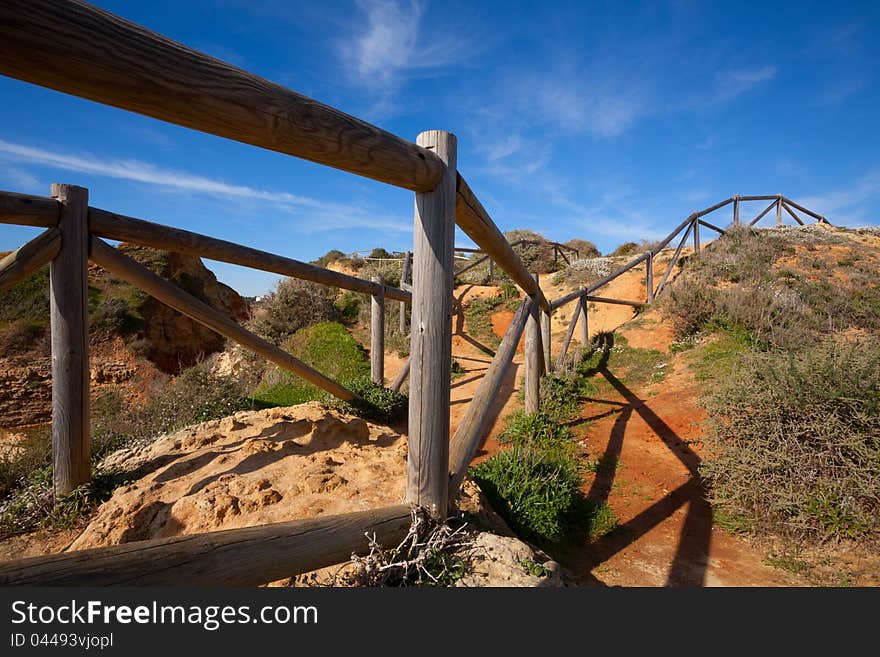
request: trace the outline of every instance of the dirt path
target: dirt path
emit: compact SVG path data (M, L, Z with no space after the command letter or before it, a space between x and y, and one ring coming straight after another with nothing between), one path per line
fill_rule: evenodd
M609 504L619 520L619 529L600 539L569 549L561 558L583 584L630 586L788 586L807 585L807 580L765 564L766 547L753 545L712 525L711 509L697 474L703 413L697 402L700 393L691 370L684 367L671 371L662 383L628 387L613 367L598 374L600 394L584 403L580 418L571 424L590 460L602 463L597 473L586 476L583 490L591 499ZM466 335L466 327L459 326L453 341L453 352L466 371L452 386L452 429L453 433L492 357ZM503 417L521 406L518 397L523 355L518 353L499 401L499 418L473 462L479 462L501 449L496 438L503 427ZM624 330L631 346L667 350L672 338L671 329L653 313ZM628 307L597 304L590 308L590 336L622 326L634 316ZM615 280L603 293L616 298L644 299L644 271L635 270ZM552 324L552 345L558 350L571 316L557 313ZM501 336L513 313L501 313L493 319L493 329ZM563 295L567 290L550 285L545 281L551 299ZM471 294L484 296L487 291L477 287Z

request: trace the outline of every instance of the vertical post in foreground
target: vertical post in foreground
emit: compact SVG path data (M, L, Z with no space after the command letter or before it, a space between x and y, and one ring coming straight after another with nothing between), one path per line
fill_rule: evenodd
M782 195L778 195L776 205L776 225L778 226L782 225Z
M407 502L425 508L435 519L445 519L447 511L449 472L450 386L452 324L454 225L455 215L457 171L457 141L455 135L442 131L425 131L418 136L417 144L434 152L445 163L446 168L436 190L415 194L412 311L409 399L409 436L407 474Z
M654 301L654 288L653 265L653 252L649 251L645 254L646 270L646 302L650 304Z
M733 225L738 227L739 223L739 204L740 198L738 194L733 196Z
M404 254L400 283L399 287L405 290L404 286L410 276L412 259L412 253L408 251ZM401 335L406 335L407 331L406 314L406 303L401 300L399 307L400 314L399 317L399 330Z
M89 370L87 277L88 259L88 189L62 184L52 184L51 194L60 204L60 217L58 225L61 236L61 249L50 265L50 315L51 337L53 484L56 496L64 495L90 480Z
M536 413L539 409L540 383L542 354L540 318L540 309L537 303L531 305L531 311L526 324L524 378L525 396L524 409L527 414Z
M371 338L370 351L371 379L373 383L380 386L384 385L384 341L385 305L384 286L382 282L382 277L372 277L372 282L376 283L381 286L378 294L371 296Z
M541 310L541 338L543 361L541 370L544 375L548 374L551 369L551 315L547 312Z
M701 246L700 241L700 230L699 219L695 216L693 223L693 233L694 253L699 255Z
M588 302L585 296L579 299L582 320L581 329L581 341L583 345L587 345L589 341L588 306Z

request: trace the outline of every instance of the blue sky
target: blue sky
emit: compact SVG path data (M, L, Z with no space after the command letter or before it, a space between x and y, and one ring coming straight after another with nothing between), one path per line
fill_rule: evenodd
M98 6L411 139L424 129L447 129L459 136L459 168L502 229L531 228L555 240L590 239L606 252L623 241L662 237L684 216L732 195L784 194L844 226L880 223L880 96L877 77L880 70L880 7L877 3L527 2L208 0L197 2L98 0ZM411 244L413 194L356 176L0 77L0 189L47 195L51 181L88 186L93 206L214 235L306 261L336 247L345 252L377 246L403 250ZM209 261L220 278L248 295L266 292L277 276ZM36 233L34 229L0 225L0 250L11 250Z

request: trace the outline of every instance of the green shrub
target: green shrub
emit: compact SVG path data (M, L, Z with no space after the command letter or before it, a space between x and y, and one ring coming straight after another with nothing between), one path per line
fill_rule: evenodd
M542 414L529 415L518 413L511 417L501 440L509 446L474 468L472 472L475 479L497 510L517 533L526 538L545 543L560 543L577 525L578 514L583 509L583 496L580 490L581 475L575 447L568 429Z
M364 375L349 382L347 388L356 394L361 398L347 402L336 399L332 400L333 405L343 411L358 415L367 419L387 424L391 424L402 420L406 417L408 410L408 397L385 387L373 383L368 375Z
M745 517L754 529L821 539L858 536L880 528L880 339L872 337L851 345L833 340L814 345L797 354L773 352L748 354L743 362L705 402L709 415L706 443L708 455L701 469L712 490L716 505L728 517Z
M634 242L625 242L614 249L613 251L608 254L611 257L631 256L640 252L638 243Z
M367 351L351 336L343 325L335 322L322 322L299 330L282 345L285 350L323 374L345 386L363 376L369 376L370 366ZM288 406L316 400L323 401L328 398L324 391L282 368L270 366L252 397L263 405Z
M567 241L565 245L578 251L578 258L585 259L600 257L601 254L593 242L586 240L574 238ZM572 255L565 254L571 259Z
M551 374L540 378L540 407L541 411L556 422L561 423L567 422L577 417L580 409L580 396L575 377L558 374Z

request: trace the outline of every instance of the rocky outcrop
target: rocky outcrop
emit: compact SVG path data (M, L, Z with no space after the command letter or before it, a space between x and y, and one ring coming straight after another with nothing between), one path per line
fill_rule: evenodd
M51 360L46 358L37 358L25 363L22 359L10 360L0 360L0 427L14 427L45 423L51 420Z
M135 346L138 353L151 361L162 371L173 374L193 365L204 357L224 349L225 338L145 294L135 310L143 319L142 328L138 331ZM197 257L124 244L119 247L124 253L150 267L153 271L235 321L245 321L249 315L247 303L230 287L217 281L216 277Z

